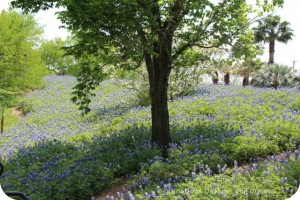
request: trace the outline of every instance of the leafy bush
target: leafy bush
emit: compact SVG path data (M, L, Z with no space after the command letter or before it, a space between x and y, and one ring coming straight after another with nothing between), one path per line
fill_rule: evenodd
M25 113L25 115L31 111L32 111L33 105L29 102L27 101L23 98L21 98L17 103L17 108L18 106L24 115Z
M181 97L193 94L196 92L197 88L203 81L201 77L204 73L204 71L200 70L196 67L192 69L179 68L181 69L175 69L171 72L168 91L168 98L172 100ZM128 81L120 81L120 83L123 87L134 90L136 93L136 103L141 106L150 106L151 102L149 91L149 87L148 76L145 67L144 67L134 71L121 73L120 70L108 69L109 73L112 78L119 80L120 78L130 80Z
M277 87L293 87L294 85L293 81L295 73L295 70L287 66L277 64L273 64L271 65L267 65L255 74L251 82L252 86L265 87L273 87L277 90Z

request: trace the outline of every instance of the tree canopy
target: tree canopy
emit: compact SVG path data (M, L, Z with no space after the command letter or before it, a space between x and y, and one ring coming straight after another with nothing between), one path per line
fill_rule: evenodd
M66 53L64 49L64 47L72 45L71 44L71 39L63 40L60 38L54 38L56 39L43 41L41 47L40 46L42 62L45 66L47 68L51 71L58 75L70 74L71 73L72 75L72 69L74 72L74 69L76 65L76 61L74 57L70 55L66 55Z
M281 21L281 20L280 16L274 15L276 16L270 16L264 19L259 21L259 25L258 26L254 28L255 34L255 41L257 42L261 42L268 43L269 45L269 62L270 64L274 63L275 43L275 41L286 43L292 39L293 35L293 31L290 27L290 23L286 21Z
M13 101L23 90L34 87L39 84L40 84L43 71L40 58L39 51L35 48L39 37L42 32L41 28L37 24L32 15L22 15L14 11L11 10L7 11L2 11L0 14L0 87L0 97L1 119L1 133L3 132L4 122L4 109L8 106L12 106Z
M34 19L32 15L22 15L14 11L2 11L0 15L0 69L1 73L0 78L0 89L15 92L20 91L33 86L40 81L41 74L43 74L43 69L41 66L41 61L40 57L39 52L36 48L37 42L42 33L42 29L39 27Z
M276 64L268 64L259 71L255 75L252 80L252 84L255 86L262 87L273 87L274 89L278 89L278 87L293 87L295 83L294 80L295 76L294 75L296 74L294 69L290 67L284 65Z
M65 27L71 31L78 39L78 43L70 51L79 56L90 54L97 56L107 56L107 62L120 66L131 68L136 68L145 63L148 74L150 90L152 122L152 141L166 147L171 143L167 95L169 76L177 59L184 59L186 51L190 49L218 47L233 44L238 37L242 35L248 30L249 24L248 14L255 11L243 0L223 0L219 1L207 0L111 0L107 1L91 0L82 1L74 0L13 0L13 6L23 9L27 12L35 12L53 7L63 6L66 10L60 11L59 16ZM79 80L84 80L77 89L81 91L89 91L97 81L93 81L94 77L85 72L86 77ZM264 10L268 10L273 6L282 4L283 0L274 0L270 1L258 0L257 2L262 5ZM87 105L87 101L82 100L87 97L81 92L78 96L77 103Z

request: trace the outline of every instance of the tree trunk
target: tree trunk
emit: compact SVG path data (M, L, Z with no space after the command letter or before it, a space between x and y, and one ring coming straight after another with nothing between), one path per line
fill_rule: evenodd
M277 90L279 83L278 85L278 81L277 77L276 77L273 83L274 83L274 89Z
M169 41L168 45L159 44L157 50L159 51L159 55L157 58L153 58L151 55L146 53L145 56L146 64L149 77L151 103L152 130L152 142L159 145L163 149L162 154L164 158L168 157L167 150L171 141L170 130L169 116L168 105L168 97L167 93L168 87L168 82L171 70L171 61L170 54L171 44Z
M171 143L170 128L169 119L167 91L168 87L169 69L162 63L165 63L161 60L154 65L155 76L150 81L151 110L152 118L152 141L160 145L164 148L168 148L170 141Z
M219 76L217 71L215 71L212 78L213 84L217 85L218 83L219 77L218 79Z
M163 157L167 157L166 149L169 147L169 143L171 142L170 130L169 117L168 107L167 90L166 84L159 85L161 84L159 84L152 90L151 95L151 103L152 125L152 142L153 142L161 146L163 150Z
M273 80L274 89L277 90L279 84L278 79L278 75L276 74Z
M229 85L230 81L230 76L228 72L224 75L224 81L225 85Z
M275 41L270 41L269 46L269 64L273 64L274 63L274 59L275 47Z
M2 106L1 117L1 132L0 133L2 134L4 130L4 106Z
M245 87L249 85L249 76L247 75L248 76L244 76L243 79L242 85Z

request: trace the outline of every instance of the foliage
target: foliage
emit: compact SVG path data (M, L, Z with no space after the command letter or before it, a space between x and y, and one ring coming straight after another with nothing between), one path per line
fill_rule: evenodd
M209 197L221 198L221 188L227 189L226 196L231 197L235 196L234 188L241 188L240 199L246 199L245 190L252 194L255 189L264 198L274 195L285 198L293 194L298 186L290 175L283 175L281 165L286 168L289 161L287 157L270 158L271 161L258 167L258 160L269 155L278 154L283 151L292 152L291 157L296 156L299 151L295 148L300 144L299 113L290 107L300 98L298 90L292 89L281 89L276 91L272 89L235 86L200 86L195 94L174 100L169 104L173 142L170 146L169 159L159 157L161 151L151 145L150 128L151 124L150 107L134 106L134 91L120 87L114 80L104 80L95 90L95 95L91 104L91 111L86 118L81 118L76 111L76 106L69 101L71 88L76 84L76 78L69 76L51 76L46 78L47 87L26 97L26 101L32 105L31 111L13 128L6 131L0 141L1 160L5 167L5 173L0 178L1 185L4 190L17 190L25 192L32 199L88 199L112 184L117 179L127 175L132 195L145 198L145 192L152 195L152 189L160 199L176 198L185 194L185 189L190 188L191 199L198 199L199 191L208 192ZM238 167L239 173L235 173L234 160L240 163ZM216 193L212 185L217 184ZM281 172L276 172L276 166ZM230 183L232 178L235 184ZM268 194L262 192L268 190Z
M293 79L293 83L294 87L298 88L299 90L300 88L300 76L295 76Z
M252 80L252 85L260 87L273 87L276 89L279 87L292 87L293 85L293 79L296 73L296 71L289 67L284 65L274 64L272 65L267 65L255 74Z
M296 111L300 112L300 98L296 98L295 100L290 103L290 108Z
M249 76L253 74L259 70L263 65L263 64L260 59L255 59L247 58L241 63L237 63L237 73L244 76Z
M232 49L232 57L237 58L235 59L240 59L244 60L254 58L258 55L262 55L263 53L262 47L258 44L253 41L253 38L255 38L254 31L252 30L248 30L245 34L240 36L233 45L231 51Z
M194 59L198 60L200 58L194 58L202 56L204 60L205 59L202 53L192 52L186 52L190 54L190 62L185 64L186 66L193 65L195 66L193 68L183 67L184 63L179 62L174 64L174 68L170 75L168 95L168 100L174 100L174 99L192 94L196 92L197 88L203 81L202 75L206 73L206 66L201 63L196 63ZM109 73L110 77L120 82L123 87L134 90L136 93L136 100L137 104L143 106L147 106L151 105L151 97L150 99L148 76L145 68L141 68L128 72L127 70L126 75L123 73L120 74L120 70L116 70L112 68L109 68L104 70ZM120 78L127 79L120 81Z
M194 170L190 171L189 178L188 176L184 182L180 181L180 177L167 181L156 182L157 188L152 187L153 183L149 184L144 188L138 187L125 193L124 196L130 194L136 198L157 199L238 199L286 199L296 191L299 184L292 182L297 179L289 179L291 176L286 177L284 173L287 161L287 157L281 160L280 160L275 156L269 157L263 162L252 161L249 165L238 164L238 162L234 162L233 168L229 168L225 165L217 165L219 171L215 173L211 173L209 166L205 165L198 165ZM290 157L298 155L298 151L291 153L290 151ZM139 177L139 180L143 180L147 177ZM140 182L133 184L138 186ZM132 191L134 191L134 195L132 195Z
M255 28L254 27L256 43L257 42L269 42L273 40L277 40L280 42L287 43L287 41L291 40L293 35L291 28L289 26L289 22L285 21L281 22L280 16L274 15L276 16L269 16L267 17L263 20L259 21L259 26Z
M275 63L274 62L275 42L276 41L284 43L286 43L293 38L293 31L290 27L290 23L286 21L281 22L280 16L274 15L276 16L271 16L273 15L267 17L260 21L258 26L254 28L255 36L255 40L256 42L260 42L269 43L269 64Z
M0 96L1 118L1 132L2 132L5 120L4 119L4 111L6 107L12 106L14 101L21 93L23 91L42 87L42 81L41 77L45 74L41 66L41 62L39 52L35 47L37 45L38 39L42 32L41 29L31 15L23 15L11 10L7 11L3 10L0 14L0 56L0 69L1 73L0 80Z
M55 74L60 75L70 74L71 75L77 75L78 73L76 68L78 68L76 61L74 57L70 55L66 55L66 53L64 49L63 48L67 46L71 46L71 40L67 38L66 42L59 38L55 38L54 40L44 41L42 43L41 48L40 46L42 60L43 64L50 70L54 72Z
M298 159L298 155L300 154L296 154L296 158L292 160L292 152L287 152L287 155L290 160L291 161L287 163L287 167L286 165L285 168L282 174L283 176L287 177L291 185L294 184L292 180L300 180L300 160ZM299 186L299 183L298 184Z
M235 73L239 74L239 75L243 76L243 86L245 86L249 85L250 81L250 76L254 76L252 75L258 72L257 71L261 69L263 65L263 64L260 59L248 58L250 57L246 58L241 62L237 62L235 65L236 68Z
M148 72L152 112L152 141L166 148L171 141L168 107L168 97L167 93L170 75L173 68L172 64L179 59L188 60L189 56L184 53L195 48L204 48L219 47L223 45L229 45L240 35L244 34L248 29L248 15L253 11L246 1L235 0L213 1L182 1L178 0L164 1L130 1L126 0L116 1L98 1L94 0L82 1L72 0L68 1L60 0L39 0L35 1L23 0L13 0L12 5L25 10L35 12L57 6L61 6L67 8L59 13L60 18L67 28L78 38L78 44L72 48L77 55L88 54L99 56L99 51L106 51L106 55L110 53L120 62L111 63L122 67L139 68L144 62ZM88 106L90 102L89 97L91 91L98 83L99 78L95 77L95 83L89 82L82 78L74 94L79 96L73 98L84 103L79 106L84 113L89 110ZM271 5L281 5L283 0L275 0L271 2L258 0L258 4L263 1L264 9Z
M38 50L34 48L38 41L38 38L42 32L32 15L22 15L14 11L2 11L0 17L0 27L1 25L0 34L1 36L0 41L0 69L1 73L0 82L0 89L17 92L22 90L34 88L37 85L41 84L41 76L45 74L41 66L41 62Z
M79 77L77 78L78 84L75 85L72 92L73 96L71 99L75 104L79 106L79 110L81 110L81 115L85 115L90 112L89 103L90 105L91 101L90 98L94 96L95 96L95 94L91 92L96 89L100 82L104 79L106 75L103 69L106 65L106 64L101 65L99 64L103 59L98 57L92 56L87 56L87 57L79 59L78 64L80 67L79 73Z

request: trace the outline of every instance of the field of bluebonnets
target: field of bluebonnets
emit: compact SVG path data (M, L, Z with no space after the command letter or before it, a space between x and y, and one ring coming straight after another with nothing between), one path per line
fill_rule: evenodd
M0 179L2 188L6 191L17 190L24 192L33 200L65 199L72 200L96 199L97 195L104 189L120 183L125 177L128 181L125 187L113 196L107 196L106 199L262 199L285 199L295 193L299 186L300 176L300 159L298 159L300 148L300 90L290 89L281 89L276 91L272 89L232 86L200 86L195 94L172 101L169 105L172 137L172 143L167 161L160 158L160 150L150 145L150 107L141 107L136 104L134 92L121 87L116 82L105 80L96 91L91 105L92 111L88 116L82 118L76 107L70 100L70 92L76 81L75 77L65 76L47 76L45 88L34 92L26 97L25 109L29 111L24 119L17 123L15 127L5 132L1 137L0 144L1 160L5 167L5 172Z

